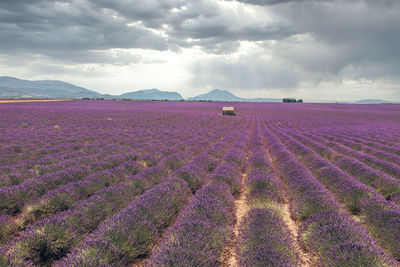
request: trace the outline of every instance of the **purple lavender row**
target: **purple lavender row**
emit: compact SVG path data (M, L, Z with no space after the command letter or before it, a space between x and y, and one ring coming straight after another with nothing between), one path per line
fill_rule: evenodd
M153 253L147 265L152 266L214 266L221 262L221 255L227 242L233 237L232 227L234 220L234 205L233 198L231 193L238 193L241 181L240 178L243 170L245 169L246 157L248 151L249 137L249 130L245 129L233 146L231 150L223 157L221 165L217 167L210 177L211 183L199 190L189 204L184 210L176 223L166 234L161 243Z
M361 143L360 139L356 139L356 141L350 140L355 137L351 137L349 136L343 137L335 134L334 136L338 142L350 148L367 154L378 158L382 160L388 161L398 164L396 165L400 165L400 149L394 150L398 152L396 153L390 153L370 146L370 142L366 144ZM329 135L329 136L325 134L325 138L329 137L334 135Z
M74 206L66 212L59 213L55 216L40 221L30 226L22 233L21 237L16 239L13 243L17 244L17 246L21 245L18 255L23 255L37 262L39 257L37 253L45 253L34 243L30 243L31 240L38 242L46 243L48 250L52 251L52 255L39 254L44 258L38 260L45 261L52 260L64 253L58 252L60 245L63 251L74 245L77 242L82 239L82 235L95 229L98 224L105 218L113 214L120 208L126 205L134 198L142 193L145 189L150 187L162 179L166 174L164 168L151 168L147 169L147 175L143 174L134 178L127 182L118 186L113 186L99 192L85 201ZM54 231L61 234L54 237ZM18 259L11 258L12 261L18 261ZM71 236L73 239L66 243ZM42 234L36 234L38 230Z
M182 201L187 199L189 187L183 179L173 178L185 185L185 195L181 191L171 193L161 191L159 197L155 197L151 192L158 189L151 189L149 194L145 193L143 196L131 203L128 207L121 211L113 217L103 222L96 231L68 256L65 260L61 261L60 265L67 264L75 266L82 264L97 265L102 263L106 263L112 265L124 265L133 261L136 257L146 254L159 236L161 235L162 231L178 213L180 208L174 211L165 207L167 203L171 202L170 196L175 197L176 194L181 197ZM204 170L213 165L211 158L208 160L205 153L196 158L183 168L187 166L193 166L197 163L203 166ZM141 214L136 213L138 209L149 214L146 216L153 216L157 217L152 223L148 224L148 221L144 221L140 218ZM141 208L143 201L143 197L147 202L157 200L157 209L150 204ZM162 209L164 214L168 214L169 219L158 217L157 216L158 208ZM201 179L202 172L194 176L196 180ZM82 252L90 250L90 255ZM117 239L111 238L116 235L120 237ZM151 231L147 236L143 235ZM193 180L183 177L191 181ZM162 204L159 203L166 202Z
M127 266L136 258L147 253L156 240L161 234L163 229L172 222L189 198L190 192L186 182L178 178L169 178L147 191L115 216L107 220L95 231L91 237L83 242L80 247L76 249L63 260L53 265L55 266Z
M81 180L81 179L89 174L89 170L86 166L82 165L77 165L79 166L72 167L56 172L45 175L39 180L35 179L33 180L29 179L24 181L24 183L16 186L8 187L4 187L0 188L0 213L16 214L20 211L25 202L31 199L38 197L38 195L46 193L46 187L49 191L51 187L52 189L64 183Z
M314 136L312 137L317 138L326 145L333 148L337 151L343 154L354 157L361 161L365 163L369 166L376 169L381 170L394 177L400 179L400 167L396 164L379 159L367 154L347 148L347 147L335 141L327 141L321 138Z
M75 158L66 160L62 158L56 158L57 162L53 164L43 165L45 164L35 164L31 170L26 173L16 170L4 176L0 177L0 187L9 186L13 186L21 184L24 181L28 179L41 179L41 176L54 172L58 171L81 164L85 165L91 169L101 168L105 168L108 162L108 158L113 157L108 155L112 153L99 153L97 154L88 156L80 157L76 156Z
M376 123L385 123L385 120L379 121L379 117L369 117L367 120L363 119L362 123L352 116L346 116L346 120L340 119L336 124L335 117L338 113L334 112L330 112L321 115L316 113L310 114L306 117L302 117L295 113L293 117L298 122L294 128L300 129L304 132L312 132L327 135L334 133L335 136L346 134L345 139L353 138L355 136L361 136L363 140L369 139L375 133L379 135L379 138L372 140L376 144L380 144L379 141L383 141L382 134L388 132L388 125L382 125L381 129ZM289 119L288 114L282 113L282 116L275 120L278 124L282 118ZM324 121L327 126L319 127L314 127L320 123L318 120ZM395 153L399 150L398 149L396 150L389 151ZM346 125L348 119L351 124ZM368 127L368 125L373 125L373 127ZM387 149L389 146L383 146ZM304 110L299 112L299 113L304 112ZM389 123L393 123L394 120ZM355 145L359 147L359 144ZM327 119L329 115L329 119Z
M238 260L239 266L296 266L300 266L298 256L295 254L294 249L293 240L288 233L288 230L283 220L277 213L270 209L260 208L254 208L256 209L251 209L242 222L241 225L237 247Z
M21 185L4 187L0 188L0 210L9 214L16 214L20 212L24 204L43 195L47 192L58 187L58 186L66 184L70 182L82 180L82 179L90 174L90 169L84 165L80 165L44 175L37 179L34 178L26 180ZM108 161L103 161L99 163L97 171L118 166L125 161L135 161L138 156L134 153L127 153L123 155L118 155L108 158Z
M27 159L5 165L0 168L0 173L2 176L9 174L16 173L20 175L32 175L30 176L38 175L42 175L47 169L52 168L48 165L52 165L57 163L57 158L60 161L65 161L75 157L82 157L99 153L100 152L100 147L91 147L87 153L83 151L63 151L58 153L45 155L40 159Z
M335 131L335 135L340 136L344 138L350 138L361 142L362 143L367 143L372 146L383 150L392 153L397 154L397 151L395 149L396 145L393 147L394 139L398 138L397 134L399 129L393 135L387 136L382 135L388 130L386 126L386 128L380 129L374 126L369 128L365 127L365 125L360 125L354 129L354 127L349 129L343 129L340 131ZM328 133L330 132L325 132ZM398 149L398 144L397 147Z
M10 165L6 168L3 168L6 173L5 179L6 178L12 179L12 184L17 184L27 178L31 178L36 176L41 175L62 169L73 165L77 165L77 161L89 165L94 161L103 159L107 156L111 156L115 154L112 150L114 146L109 147L105 146L94 149L87 150L83 153L84 152L70 152L56 155L52 154L48 154L41 159L35 161L31 160L22 162L26 164L22 165L18 164ZM121 147L118 152L118 154L128 149ZM138 145L129 148L131 152L133 148L137 148L140 146ZM23 172L24 168L29 169L29 172ZM15 179L10 178L11 176L15 176ZM5 185L3 181L1 184ZM98 152L95 154L94 152ZM92 155L85 155L90 154Z
M92 133L96 133L97 134L103 127L97 127L99 128L95 131L89 131L88 130L87 135L93 135ZM35 141L32 137L32 132L30 132L29 137L29 141L31 142L35 142ZM71 137L71 138L75 138L74 135L77 134L77 132L73 131L68 131L68 133L72 133L73 134ZM46 141L51 141L55 140L62 141L60 140L62 139L56 138L52 140L48 138L46 138ZM11 135L9 136L13 136L13 140L15 143L15 139L19 136L17 135ZM140 135L138 136L134 133L135 139L138 139ZM78 132L78 137L80 137L81 133L79 130ZM68 142L68 140L63 139L62 142ZM89 125L93 125L93 121L91 121ZM25 151L25 149L23 155L24 155L29 151ZM121 137L120 135L118 139L121 140L122 135ZM76 126L81 127L80 123ZM146 120L143 121L152 121L148 119ZM63 149L62 145L59 149ZM82 117L82 114L79 114L80 117ZM94 135L95 138L97 138L99 137ZM68 118L68 117L65 119L71 119L70 117ZM36 128L34 133L37 131ZM42 139L43 141L43 137L41 137ZM68 123L70 123L69 120ZM127 126L123 127L126 128L126 127ZM91 127L89 128L94 128L92 127ZM24 142L26 142L25 139ZM43 152L48 152L46 151L45 151Z
M354 140L353 142L355 142L361 145L371 147L381 151L387 153L395 155L400 156L400 150L395 148L394 147L383 144L380 143L375 140L369 140L367 137L369 136L362 136L354 134L354 132L351 136L349 133L344 133L340 134L335 134L338 136L349 139Z
M375 266L392 266L396 263L387 256L384 252L366 232L361 226L342 214L340 204L336 201L331 192L325 189L322 184L315 179L307 168L300 164L282 144L280 140L268 130L264 127L264 133L266 142L273 161L276 165L281 176L287 185L290 192L290 207L291 213L294 218L303 222L302 230L300 233L300 239L301 243L318 257L322 266L341 266L343 255L347 255L347 266L359 266L364 262L373 259L371 264ZM314 226L324 225L323 217L320 216L325 213L331 214L327 220L331 227L328 233L332 233L331 237ZM334 221L340 216L345 221L346 228Z
M145 237L137 231L131 229L148 229L148 224L143 225L143 221L134 219L136 214L131 214L141 202L136 201L110 219L99 226L99 230L95 232L87 239L64 260L59 265L67 264L78 265L82 264L97 265L103 263L114 265L125 265L135 260L138 256L146 254L159 236L160 236L164 228L169 225L170 220L163 220L159 217L157 224L152 224L153 234ZM201 185L205 182L204 177L213 170L214 162L213 155L215 151L215 147L219 147L219 151L225 151L230 145L223 140L212 147L206 152L193 159L189 164L175 172L173 174L181 175L191 186L191 191L196 191L195 185ZM118 240L110 238L114 235L121 236ZM188 173L188 167L193 167L195 171ZM152 214L152 207L147 207L149 214ZM83 252L90 250L91 255L87 255ZM92 254L97 256L93 260ZM173 214L178 215L172 212L171 215L173 220ZM110 223L109 221L113 222L118 221L118 223ZM108 240L105 246L104 240ZM171 211L166 210L167 213Z
M339 167L350 174L355 178L365 184L374 188L388 200L392 201L397 204L400 204L400 180L393 178L381 171L372 169L365 164L353 158L338 154L330 148L307 137L292 133L288 134L293 137L305 145L312 148L312 149L323 157L335 163Z
M221 156L225 154L232 145L235 140L234 135L237 139L237 133L234 132L229 135L225 136L222 140L214 144L205 152L195 158L185 166L181 165L179 169L178 168L174 169L173 176L180 178L187 182L190 189L194 193L204 184L207 173L213 171L216 167Z
M158 163L158 159L153 159L151 160L147 157L143 157L137 161L127 161L117 167L94 173L87 177L81 181L69 183L47 193L35 202L26 205L18 217L13 219L9 218L0 222L0 227L4 228L0 236L0 243L4 242L12 235L25 228L27 224L46 217L60 211L69 209L73 204L83 199L104 188L122 181L134 175L143 169L143 164L150 167ZM189 141L188 144L195 144L192 148L193 151L198 151L205 142L192 142L198 139L193 137L193 141Z
M56 152L48 150L47 148L40 147L36 147L34 143L27 143L23 146L32 146L29 151L29 153L37 153L36 157L32 158L26 158L26 152L20 152L22 158L15 162L6 162L7 166L0 167L0 173L10 173L14 167L22 170L27 171L32 168L36 165L41 165L45 166L57 163L57 158L58 161L71 159L75 157L82 157L99 153L108 153L112 154L113 148L116 145L104 144L99 143L101 142L92 143L85 143L82 142L78 143L73 143L60 145ZM141 143L131 144L135 147L141 147ZM117 146L123 149L123 146L119 145ZM7 153L7 149L3 152Z
M339 133L331 134L333 133L327 133L319 131L313 131L313 135L320 139L324 139L331 142L335 142L345 146L351 149L362 151L372 156L381 157L385 156L389 158L394 157L395 162L399 162L399 155L400 157L399 147L395 145L391 146L386 145L372 141L368 141L352 136L347 135L343 136ZM365 139L368 136L364 136ZM354 139L355 141L351 140Z
M0 236L0 243L6 242L10 236L14 235L25 228L29 224L54 214L61 211L69 209L73 204L90 196L101 189L111 186L137 173L142 167L136 162L132 163L128 162L124 164L109 170L97 172L80 181L67 184L49 192L36 201L24 207L18 216L6 220L0 221L0 227L4 228L3 232Z
M75 206L69 210L64 214L60 214L36 223L32 226L28 227L20 239L17 239L10 247L6 253L11 263L18 262L25 257L37 263L43 261L50 262L63 256L80 242L84 236L82 235L92 232L107 217L113 214L126 205L147 189L158 183L167 175L168 171L174 170L169 168L170 161L168 156L163 161L160 167L155 169L155 173L150 172L150 169L144 170L152 176L147 177L143 174L119 185L111 187L91 197L86 201ZM29 242L32 240L40 240L47 243L47 247L54 252L50 255L44 255L36 250L32 251L32 245L34 249L36 245ZM55 228L62 233L55 241L50 231ZM190 158L189 154L184 155L179 152L180 158L174 157L174 160L184 161ZM70 243L65 243L65 239L72 234L73 238ZM13 248L18 248L18 255L12 255ZM58 253L60 244L61 242L62 251ZM37 234L38 229L41 229L42 234ZM87 216L89 212L91 216Z
M388 109L374 105L374 110L366 110L364 106L336 105L330 105L324 104L322 105L307 105L300 107L280 107L277 104L272 110L276 122L287 121L291 122L293 127L300 128L305 131L309 131L318 130L318 132L331 133L334 131L334 133L349 132L347 133L362 135L366 138L374 137L375 141L382 142L389 144L394 144L399 132L398 121L398 108Z
M240 266L299 266L299 259L294 249L293 240L290 235L287 227L279 213L280 209L281 201L278 190L279 182L276 177L271 171L271 167L269 162L266 157L265 148L260 134L256 130L252 142L249 164L249 172L246 184L249 190L246 200L250 208L249 212L242 220L240 224L239 235L236 248L237 260Z
M271 163L267 158L266 150L264 145L264 141L259 129L258 126L252 139L252 142L249 159L249 170L248 175L245 186L247 186L248 190L247 203L253 208L254 202L269 203L280 203L282 200L279 193L280 182L275 175L272 168ZM256 204L255 207L259 207Z
M384 159L379 159L372 155L366 154L360 151L355 151L343 144L344 143L350 142L341 138L339 138L332 135L322 134L324 135L318 134L310 134L308 130L303 130L306 131L303 135L309 136L312 140L317 140L325 145L334 149L339 153L353 157L358 159L366 164L371 167L385 172L393 177L400 178L400 167L397 163L393 163L394 159L394 155L388 159L382 160ZM288 129L288 131L293 131L293 129Z
M332 163L319 157L315 152L299 143L299 142L288 136L281 133L282 140L285 140L292 151L298 155L301 155L301 161L309 167L320 181L332 191L351 213L361 216L369 232L382 247L389 251L394 258L399 259L400 253L400 208L396 205L388 201L369 187L359 182L344 172Z
M150 266L217 266L220 261L221 254L226 243L230 238L232 225L234 222L234 200L230 192L229 186L225 183L213 182L198 191L195 196L184 210L182 215L173 227L169 229L168 233L151 257L147 265Z
M144 164L145 162L147 166L152 166L154 164L154 160L152 160L149 158L143 157ZM201 147L202 143L198 143L197 146L200 147ZM132 166L133 168L136 166ZM109 163L110 162L106 163L109 164ZM46 201L45 201L46 203L48 202ZM111 167L110 165L109 167ZM128 165L127 167L129 167ZM203 144L204 146L204 143ZM159 147L158 148L159 150ZM112 164L112 161L111 162Z
M16 213L21 209L23 205L33 199L37 198L60 185L66 184L69 182L77 181L88 175L90 171L99 171L115 167L120 164L128 160L136 160L136 153L127 153L124 155L112 155L101 161L95 162L90 166L90 170L80 176L74 177L67 176L68 180L64 175L60 177L59 172L52 173L44 175L39 178L32 178L17 186L0 188L0 206L1 210L6 210L9 214Z
M17 142L24 145L10 145L4 149L5 154L0 154L2 157L2 162L5 162L9 164L16 164L22 161L31 160L35 160L44 156L45 157L48 155L60 156L66 152L73 153L80 152L84 152L90 149L96 149L100 147L110 146L106 143L97 141L96 139L96 143L93 143L93 137L89 138L92 140L84 141L79 141L79 142L62 139L52 139L48 136L46 138L40 137L47 142L44 146L38 144L31 135L29 140L24 140ZM75 133L79 137L88 140L83 136L83 133L78 131L79 132ZM10 156L14 150L15 163L11 159L10 161ZM48 144L56 140L63 143L60 144Z
M273 163L277 168L278 174L288 186L290 201L290 209L292 216L294 219L303 221L314 214L322 211L339 210L340 206L336 201L331 192L325 189L322 184L318 182L308 169L297 161L276 136L264 127L263 132L268 150L271 156Z
M337 142L338 142L348 147L356 150L360 150L362 152L378 158L396 163L398 165L400 165L400 154L399 150L400 148L395 146L392 147L392 151L396 151L395 153L391 153L374 148L367 145L359 144L361 143L350 140L347 136L346 138L338 136L333 136ZM325 133L324 137L326 138L327 136Z
M302 223L299 235L306 249L313 252L320 259L319 266L324 266L328 267L333 266L339 267L344 266L399 266L396 261L388 258L381 248L379 248L367 233L362 228L359 224L351 220L344 214L333 211L327 211L315 214Z
M242 173L246 171L246 161L248 153L249 144L251 127L251 118L250 123L241 130L242 132L239 136L234 142L229 152L225 154L222 158L222 162L215 170L212 174L210 178L212 181L219 182L223 182L229 185L231 189L231 193L235 195L238 194L241 186L241 179Z
M211 181L222 182L228 184L230 188L233 195L238 195L241 188L241 180L242 174L245 170L246 164L246 157L248 153L249 137L249 130L245 130L240 136L233 146L231 150L223 157L222 161L223 163L216 168L211 177Z
M3 260L12 265L22 265L31 262L38 265L48 265L53 261L61 258L80 242L88 232L94 231L101 222L128 204L146 190L163 179L168 174L164 171L165 167L150 167L143 172L122 184L112 186L98 192L84 201L76 204L67 211L60 212L55 215L36 222L30 225L6 246L4 246L2 253Z

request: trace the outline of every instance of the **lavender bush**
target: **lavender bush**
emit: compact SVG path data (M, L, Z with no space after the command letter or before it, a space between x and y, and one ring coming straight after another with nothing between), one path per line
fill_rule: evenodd
M270 210L266 209L257 209L252 209L244 219L240 230L237 248L237 253L239 256L239 266L298 266L299 260L298 255L295 254L293 246L293 241L289 235L282 218Z
M219 262L224 245L229 238L229 228L232 224L234 219L233 206L233 199L228 186L224 183L213 183L201 189L196 193L195 197L189 204L178 221L167 234L157 250L153 254L148 265L151 266L216 266Z

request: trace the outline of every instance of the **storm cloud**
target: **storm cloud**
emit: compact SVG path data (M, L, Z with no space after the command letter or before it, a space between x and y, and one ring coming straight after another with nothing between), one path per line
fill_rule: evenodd
M386 0L380 1L364 0L349 1L311 0L294 1L284 0L242 0L238 1L206 0L150 0L146 1L126 0L115 1L97 0L48 1L42 0L20 1L4 0L0 2L0 70L5 75L34 79L46 77L57 78L64 68L69 75L61 76L77 83L85 76L76 75L76 71L95 69L92 76L109 73L105 76L99 76L97 80L108 79L106 83L94 83L91 89L113 93L122 83L126 86L130 82L119 80L127 78L129 72L137 73L149 70L149 77L163 71L162 75L174 76L161 89L171 89L190 95L216 87L235 91L239 94L250 96L254 92L275 90L277 97L298 92L311 96L329 86L343 87L346 82L369 84L367 91L359 94L359 98L367 98L371 95L387 98L400 97L400 2ZM144 88L128 88L132 90L154 87L154 84L144 84L152 79L132 75L136 80L131 85ZM101 88L101 84L115 84L115 88ZM113 72L119 69L125 73L123 77ZM26 69L16 67L22 62ZM80 84L90 84L88 79ZM48 66L56 66L53 72Z

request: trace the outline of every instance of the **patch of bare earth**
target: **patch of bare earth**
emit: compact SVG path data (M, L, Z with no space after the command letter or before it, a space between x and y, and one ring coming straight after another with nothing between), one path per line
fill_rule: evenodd
M302 248L299 241L299 228L300 224L292 218L291 213L289 207L289 199L286 190L285 191L282 184L280 191L280 194L284 202L281 206L282 208L281 212L283 220L287 226L291 236L294 241L293 243L295 251L299 255L301 266L308 267L317 266L316 261L312 255L312 254ZM278 174L277 169L269 153L267 153L270 162L274 172L279 178Z
M282 210L283 220L287 226L294 241L294 248L299 256L300 257L301 265L306 267L317 266L315 263L311 254L303 249L300 245L299 240L299 224L295 221L292 219L289 207L289 204L285 195L284 199L285 203L282 206Z
M237 260L236 249L236 245L239 233L240 224L244 216L248 213L249 209L246 198L248 194L248 189L244 185L247 178L247 173L242 174L242 189L238 197L235 201L235 224L233 230L234 235L232 239L229 243L224 252L222 256L222 266L230 266L228 267L238 266Z

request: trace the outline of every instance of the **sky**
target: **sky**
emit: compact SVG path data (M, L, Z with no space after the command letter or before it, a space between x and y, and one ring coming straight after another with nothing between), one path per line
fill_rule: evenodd
M0 76L10 76L32 80L52 79L66 81L101 93L118 94L131 91L154 88L166 91L176 91L187 97L207 92L213 88L226 89L241 97L295 97L307 100L349 100L368 99L400 100L400 1L394 0L236 0L70 0L66 1L42 0L0 0Z

